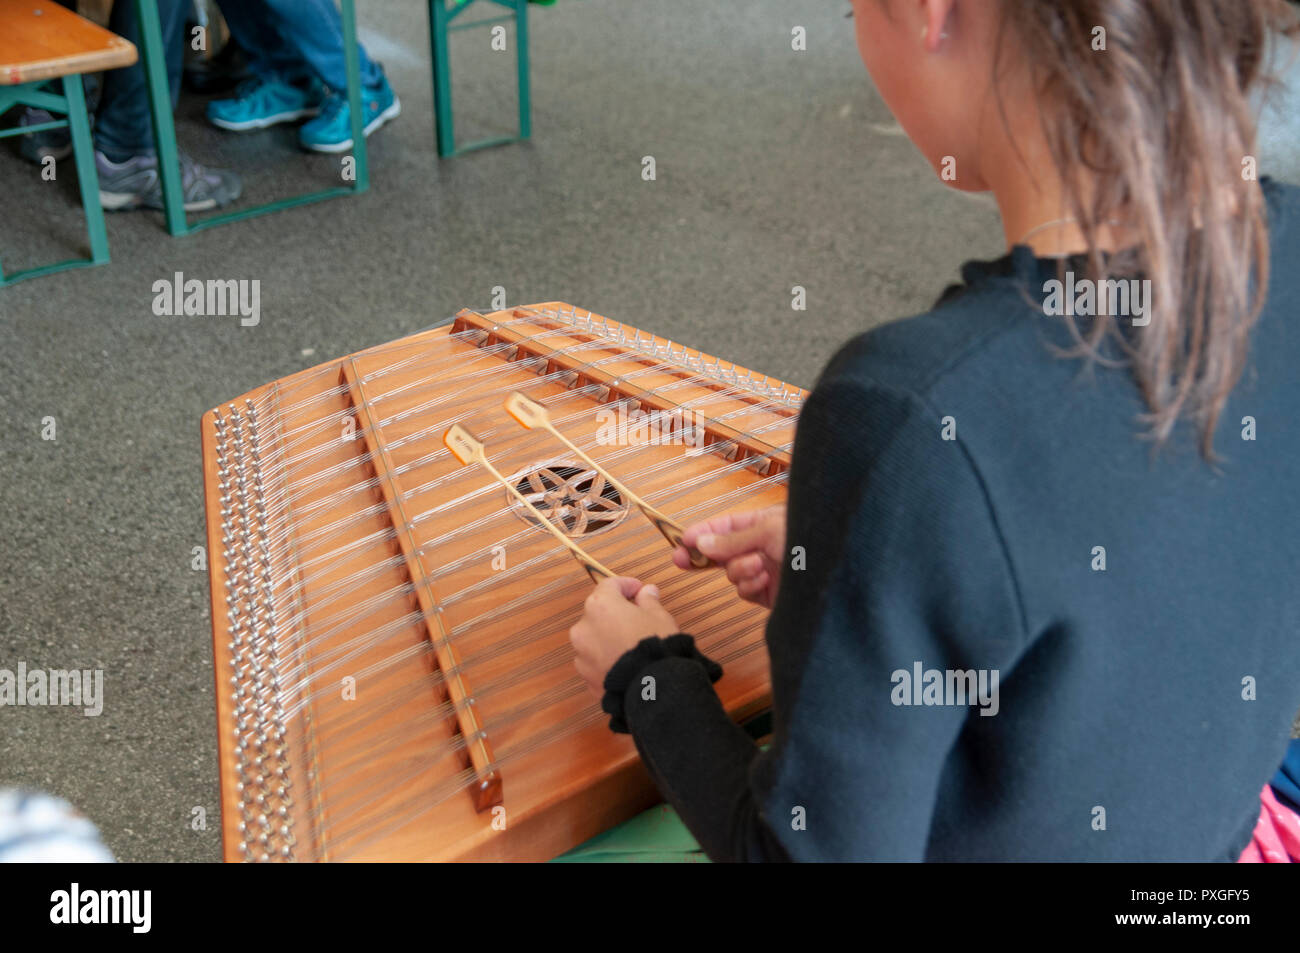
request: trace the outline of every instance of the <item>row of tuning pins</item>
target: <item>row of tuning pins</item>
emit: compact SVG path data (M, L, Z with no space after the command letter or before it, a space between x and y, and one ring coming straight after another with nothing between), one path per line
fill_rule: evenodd
M630 330L625 326L589 312L579 313L577 308L563 309L546 309L543 313L586 331L598 334L623 347L637 350L661 361L678 365L736 387L749 389L775 402L793 406L800 403L799 394L782 381L774 382L769 375L758 376L757 372L749 370L739 371L734 363L723 362L717 357L706 359L700 353L635 328Z
M219 448L217 464L224 564L227 568L226 595L231 675L229 679L233 709L234 757L239 778L235 788L240 800L239 851L244 860L293 859L292 804L287 739L278 699L280 691L273 614L270 549L265 537L268 521L262 477L261 444L257 404L246 398L243 410L229 403L229 416L214 412L214 426Z

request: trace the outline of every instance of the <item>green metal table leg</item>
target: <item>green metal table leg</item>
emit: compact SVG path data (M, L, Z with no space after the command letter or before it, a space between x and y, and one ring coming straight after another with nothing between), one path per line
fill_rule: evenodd
M141 57L146 76L153 122L159 172L168 231L174 236L187 234L189 230L184 207L184 197L179 165L178 150L172 113L172 105L163 46L157 0L135 0L142 46Z
M107 263L110 259L103 211L100 199L93 145L85 102L81 75L73 74L62 78L64 95L67 101L67 115L84 214L86 218L91 250L91 262L95 264Z
M25 105L43 109L66 118L28 126L0 129L0 139L25 135L43 129L68 128L72 139L81 196L91 247L91 257L72 259L23 269L6 275L0 267L0 288L21 280L52 274L69 269L103 264L109 260L107 241L93 156L93 150L80 75L75 75L0 87L0 115L15 105ZM53 91L55 87L62 88L62 94Z
M515 0L516 14L516 39L519 124L519 135L521 139L528 139L531 135L531 109L529 67L528 16L528 0Z
M347 73L348 93L355 168L354 191L359 192L367 191L369 182L367 145L364 132L365 122L361 83L354 0L341 0L341 14L344 38L345 65Z
M455 154L455 145L450 80L449 57L447 36L448 16L444 0L429 0L430 41L437 153L443 158Z
M468 23L456 22L478 0L451 0L452 6L448 8L448 0L429 0L429 27L437 152L440 159L475 150L531 138L531 95L529 67L528 0L492 0L496 5L511 11L506 15L478 19ZM458 145L454 131L448 35L451 31L485 26L512 19L515 25L518 101L518 134L513 136L495 137Z

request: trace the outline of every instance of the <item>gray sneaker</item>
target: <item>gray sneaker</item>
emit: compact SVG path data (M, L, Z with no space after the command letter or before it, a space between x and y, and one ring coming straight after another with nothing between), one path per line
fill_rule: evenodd
M139 155L120 163L111 162L102 152L96 151L95 157L102 205L105 210L125 210L143 207L160 210L164 208L156 155ZM231 203L241 195L242 186L239 178L234 172L207 168L198 164L182 151L180 158L185 211L203 211Z
M23 135L20 140L20 155L29 162L41 165L46 157L52 157L57 161L61 161L72 155L73 151L69 129L65 128L49 129ZM46 110L28 107L22 113L19 120L19 127L34 126L54 121L55 117Z

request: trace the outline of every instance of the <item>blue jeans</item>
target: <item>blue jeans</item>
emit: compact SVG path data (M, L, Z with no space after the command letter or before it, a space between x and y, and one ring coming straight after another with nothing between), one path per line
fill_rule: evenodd
M345 93L347 84L341 16L334 0L219 0L219 5L233 36L247 55L251 69L260 76L277 73L295 79L309 70L334 92ZM379 85L383 77L381 70L358 44L362 86L373 87Z
M142 64L138 61L135 65L105 72L101 97L95 118L94 137L96 148L113 161L120 162L133 156L154 153L154 141L146 79ZM185 45L185 26L189 5L181 0L157 0L173 110L179 95ZM134 0L118 0L113 5L108 28L130 41L143 51Z

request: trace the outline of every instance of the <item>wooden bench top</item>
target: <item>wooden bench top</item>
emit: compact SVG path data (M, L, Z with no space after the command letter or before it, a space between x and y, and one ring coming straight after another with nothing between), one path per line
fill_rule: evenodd
M133 64L137 58L137 51L133 44L50 0L0 0L0 85L13 85L75 74L116 68Z

